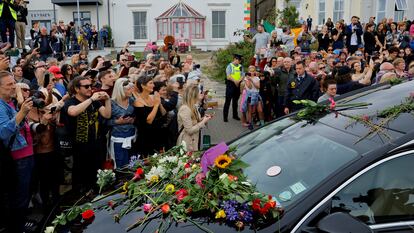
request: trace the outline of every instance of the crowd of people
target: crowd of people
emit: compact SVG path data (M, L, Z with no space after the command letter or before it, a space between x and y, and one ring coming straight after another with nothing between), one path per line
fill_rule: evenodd
M167 150L184 141L188 151L201 150L201 131L214 116L207 111L208 91L204 89L201 79L203 74L191 55L187 55L182 63L176 48L170 48L167 57L152 53L141 59L136 59L128 49L129 43L118 53L116 61L100 56L88 59L88 50L91 44L96 48L95 37L84 36L80 42L74 31L74 24L64 25L64 21L59 21L59 25L54 25L50 33L35 24L31 32L33 43L32 49L28 52L23 51L16 63L11 65L7 50L14 46L13 27L7 24L7 33L1 28L4 45L0 53L0 181L6 189L0 190L0 206L4 206L4 211L0 211L0 227L8 228L13 232L22 232L25 225L28 206L39 205L46 213L56 204L61 194L60 185L69 183L73 191L83 193L94 186L98 168L120 168L127 165L133 156L142 160L153 154ZM242 57L236 53L226 70L226 95L222 118L227 122L231 102L233 119L242 121L243 126L252 129L256 126L300 109L301 105L293 104L294 100L308 99L321 102L360 88L385 82L395 79L410 79L414 73L414 57L411 46L414 36L414 28L409 21L395 23L390 20L376 24L374 17L363 27L358 18L354 16L348 26L342 20L334 26L330 20L318 31L309 31L312 27L305 23L297 38L285 27L280 34L276 31L267 34L260 24L254 37L245 39L255 44L255 57L251 59L251 65L245 69L241 64ZM14 17L16 4L3 0L3 9L8 8L9 12L0 16L0 27L4 26L4 17ZM96 30L92 27L92 35L97 35ZM66 58L65 51L71 51Z
M80 51L89 51L87 50L102 48L98 43L100 38L103 46L110 46L110 40L109 29L105 26L98 31L95 25L91 25L87 23L78 28L73 21L66 24L62 19L57 23L53 23L49 31L45 26L41 26L39 21L34 21L30 32L30 42L26 45L26 26L28 25L27 16L28 16L27 1L21 0L3 0L0 4L0 32L1 36L0 49L5 52L11 48L18 48L20 53L27 53L27 45L31 49L38 48L41 60L45 61L49 57L56 57L58 61L62 61L64 57L69 56Z
M191 55L187 55L183 62L174 49L170 52L170 58L150 53L143 59L136 59L128 49L128 43L118 54L116 60L109 60L99 55L89 60L87 51L83 51L59 62L54 56L45 56L36 48L18 58L16 65L11 66L7 55L0 51L0 132L1 144L0 181L8 190L2 189L0 205L7 207L0 218L2 224L20 227L24 224L26 211L29 205L40 206L47 212L58 200L61 194L60 185L69 183L74 192L85 192L94 186L98 168L120 168L128 165L132 155L142 160L153 154L167 150L185 141L189 151L196 151L200 149L200 131L213 116L206 112L207 92L200 81L201 75L200 66L195 64ZM72 175L67 176L66 170Z
M353 16L347 26L342 19L334 24L329 18L325 25L317 26L311 31L311 20L302 21L302 27L297 36L287 27L267 33L262 25L258 25L256 33L253 38L245 36L245 41L254 43L255 50L251 65L245 69L241 64L242 59L240 55L235 54L233 62L227 67L226 92L226 99L224 107L224 121L228 122L228 113L231 101L233 110L233 119L241 120L237 112L241 112L241 118L243 126L253 129L255 125L262 125L267 121L288 114L301 108L301 105L293 104L294 100L308 99L317 102L321 102L357 89L386 82L410 79L414 76L414 22L406 20L398 23L390 19L385 19L376 24L375 17L371 17L368 23L362 24L358 16ZM237 108L240 99L240 109Z

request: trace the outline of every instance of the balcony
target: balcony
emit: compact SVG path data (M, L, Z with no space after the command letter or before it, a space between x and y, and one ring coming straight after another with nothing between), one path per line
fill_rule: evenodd
M77 5L77 0L51 0L51 3L54 4L61 6L68 6ZM79 0L79 4L82 5L97 5L95 4L101 5L103 4L103 0Z

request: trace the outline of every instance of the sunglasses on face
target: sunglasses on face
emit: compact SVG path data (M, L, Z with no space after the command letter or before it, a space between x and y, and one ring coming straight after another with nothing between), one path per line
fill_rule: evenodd
M86 85L78 85L81 87L85 87L83 88L88 89L92 88L92 85L90 84Z
M27 88L22 88L20 89L24 92L29 92L31 90Z

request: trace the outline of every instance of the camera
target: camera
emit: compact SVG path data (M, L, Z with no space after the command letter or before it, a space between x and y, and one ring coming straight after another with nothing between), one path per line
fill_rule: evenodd
M196 64L193 66L193 70L200 69L201 65L200 64Z
M36 93L35 91L31 97L30 97L33 103L33 107L41 109L42 108L45 106L44 95L40 91L36 91Z

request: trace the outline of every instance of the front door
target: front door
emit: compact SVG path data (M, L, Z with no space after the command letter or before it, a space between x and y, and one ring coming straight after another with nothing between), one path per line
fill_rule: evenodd
M174 22L173 29L174 27L174 37L177 39L191 39L190 36L190 24L187 22Z

